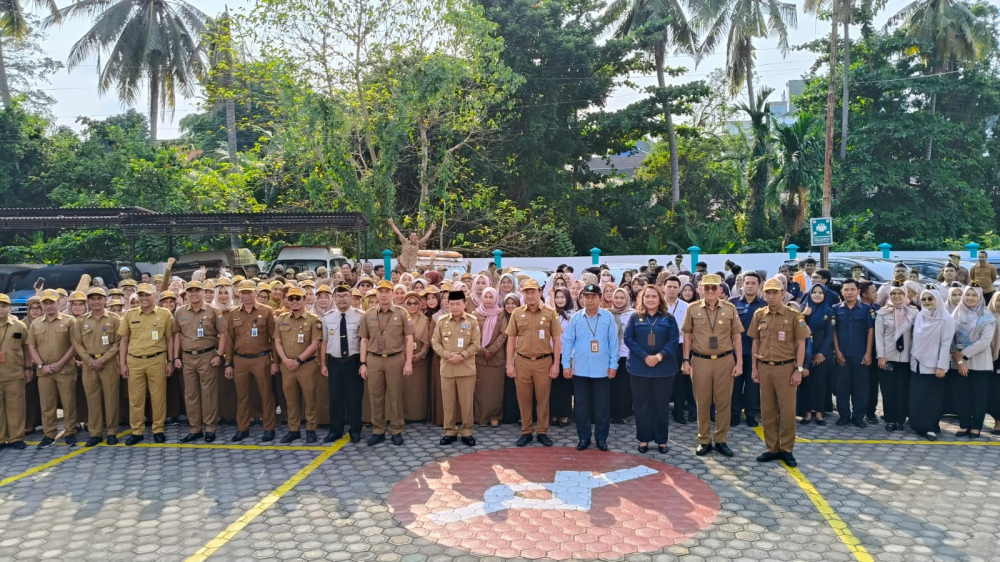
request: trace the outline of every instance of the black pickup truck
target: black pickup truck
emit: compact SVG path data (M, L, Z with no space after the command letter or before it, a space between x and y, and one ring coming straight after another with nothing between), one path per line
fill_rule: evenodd
M89 274L92 278L101 277L107 288L116 287L120 279L117 263L107 261L86 261L84 262L71 262L64 264L33 269L23 275L8 295L11 299L12 311L16 316L23 317L27 312L26 300L37 293L34 288L36 281L40 278L44 278L44 289L56 289L60 288L70 291L76 288L83 274Z

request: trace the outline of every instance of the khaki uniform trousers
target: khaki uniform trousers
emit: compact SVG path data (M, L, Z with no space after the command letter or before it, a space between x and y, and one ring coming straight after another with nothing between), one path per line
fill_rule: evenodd
M25 432L25 381L23 377L0 382L0 444L23 441Z
M314 401L317 418L317 425L323 425L328 424L332 421L329 419L330 411L329 379L321 374L319 367L314 370L313 383L313 387ZM324 361L326 356L324 354Z
M133 435L142 436L145 424L145 406L147 390L149 394L152 413L152 430L154 434L164 432L166 417L166 368L165 353L155 357L143 359L131 356L127 357L129 397L130 424Z
M77 434L76 395L77 376L75 372L39 376L39 395L41 403L42 421L44 436L55 439L58 434L58 416L57 411L59 402L63 403L64 436L73 436Z
M711 427L711 409L713 401L715 405L715 422L714 443L726 443L731 419L731 405L733 382L732 372L735 366L735 356L731 355L713 360L692 356L691 361L693 390L697 407L698 429L698 439L700 444L712 444L713 438Z
M304 407L304 413L307 431L316 431L318 424L318 416L315 395L315 377L319 370L319 365L317 361L313 360L298 367L294 373L281 364L282 386L288 408L287 417L289 432L296 432L300 431Z
M386 359L369 352L367 359L367 375L368 389L371 407L373 434L377 435L386 433L386 418L390 421L389 430L391 435L401 434L405 429L403 403L403 377L402 373L405 362L405 356L403 352Z
M238 400L237 411L237 425L239 431L249 431L251 420L251 395L255 387L260 397L263 422L263 429L267 431L274 430L276 426L276 410L275 399L271 390L271 360L268 355L253 359L246 359L238 356L234 357L234 379L236 386Z
M200 433L204 430L209 433L216 433L219 418L218 383L218 372L221 367L212 367L211 362L216 356L214 351L194 355L182 353L181 357L183 366L182 373L185 408L190 426L190 433Z
M118 361L117 357L107 363L98 371L94 371L86 362L82 368L82 378L88 406L88 431L92 437L102 437L106 434L112 436L117 434L120 420L120 392L121 380Z
M516 373L515 384L522 425L521 433L530 435L533 431L533 399L537 413L537 434L541 435L546 434L549 427L549 409L551 382L549 371L553 363L553 356L533 361L515 354L514 363Z
M471 437L473 432L473 406L476 383L476 375L452 377L441 377L444 418L444 430L446 436L454 436L458 434L457 424L460 416L462 425L461 430L461 437Z
M798 387L790 384L792 375L795 369L794 364L771 366L758 362L758 371L760 384L762 424L767 451L773 453L785 452L792 453L796 435L796 395Z

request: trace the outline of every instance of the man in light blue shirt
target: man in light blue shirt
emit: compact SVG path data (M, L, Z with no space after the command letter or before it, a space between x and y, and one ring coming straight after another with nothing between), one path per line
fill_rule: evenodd
M600 308L601 290L597 285L589 284L582 290L580 296L585 308L574 314L562 336L562 361L564 377L574 381L575 419L579 440L577 449L581 451L589 447L591 440L591 423L590 414L592 405L596 416L594 434L599 450L608 451L607 439L610 429L610 380L615 377L618 364L618 336L617 327L612 314Z

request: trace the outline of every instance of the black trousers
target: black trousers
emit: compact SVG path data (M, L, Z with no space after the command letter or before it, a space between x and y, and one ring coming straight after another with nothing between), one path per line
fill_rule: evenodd
M819 365L809 365L809 376L804 378L797 392L797 414L803 416L807 413L816 412L823 413L827 396L828 383L832 370L833 361L827 357L824 362Z
M632 388L635 413L635 422L638 442L654 442L663 446L668 441L670 412L668 405L671 399L675 383L674 379L680 377L688 378L682 374L670 377L654 377L632 376Z
M873 371L878 371L881 384L883 407L886 422L902 424L905 422L908 410L910 377L910 368L909 363L899 362L887 362L887 366L892 370L883 370L877 367Z
M866 415L870 418L876 418L876 411L879 400L879 394L880 384L883 378L887 373L878 367L877 360L873 353L872 363L869 367L868 384L868 399L866 409ZM885 412L885 397L883 394L883 409ZM886 418L886 422L890 421Z
M862 356L856 357L845 357L845 365L842 366L838 364L835 368L837 374L836 388L837 408L840 418L851 418L855 423L863 420L865 416L865 411L868 401L868 388L869 366L862 365Z
M595 412L593 422L595 426L593 434L597 442L607 441L610 430L610 397L611 381L608 377L596 378L573 376L572 381L575 402L574 409L574 418L579 440L590 442L592 433L591 426L591 409Z
M680 372L680 368L682 364L680 352L676 355L678 363L678 371L677 375L673 377L673 388L672 393L674 406L673 413L675 419L682 419L686 414L694 418L697 414L697 406L694 398L691 377Z
M738 423L741 412L745 410L746 419L759 418L760 412L760 392L759 383L753 382L752 377L753 360L751 355L743 355L743 373L733 380L733 389L731 401L731 419Z
M564 377L561 366L560 366L558 378L552 380L550 389L549 404L550 418L568 418L572 416L574 407L573 401L574 389L572 381Z
M956 371L949 371L948 375L949 379L955 377L952 382L954 391L955 404L961 428L977 432L981 431L986 413L991 372L987 370L969 370L967 376L962 376Z
M918 433L935 432L940 432L939 424L943 409L945 384L945 378L938 378L933 374L922 374L917 370L911 373L910 382L910 427Z
M345 411L351 434L360 436L362 425L362 404L364 383L359 373L360 365L360 355L355 355L350 357L344 362L327 355L327 367L329 374L329 393L330 433L336 436L342 436L345 428Z
M610 381L611 409L611 418L615 420L623 420L631 416L633 412L631 381L631 377L628 371L626 357L620 357L616 377Z

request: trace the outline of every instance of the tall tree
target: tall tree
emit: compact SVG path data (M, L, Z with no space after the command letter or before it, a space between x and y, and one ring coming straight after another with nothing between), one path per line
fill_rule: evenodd
M814 130L815 119L811 114L801 113L795 123L786 126L776 122L773 125L774 132L772 141L773 151L766 156L772 170L771 178L766 188L764 198L769 207L778 209L784 229L783 247L788 244L790 238L801 230L805 220L809 197L814 187L819 186L822 175L819 157L819 145Z
M0 36L17 40L25 39L31 31L24 7L25 5L36 6L46 9L51 13L51 17L58 19L60 14L55 0L0 0ZM0 99L6 109L12 105L12 99L2 41L0 41Z
M210 23L206 38L208 43L207 52L209 67L208 81L210 89L214 89L216 95L222 95L225 112L227 139L227 152L230 164L237 164L237 145L236 114L233 88L234 82L234 73L233 68L236 61L232 33L232 22L227 8L220 17Z
M198 75L205 69L204 56L199 46L200 37L206 30L207 16L185 0L79 0L60 11L46 20L47 26L65 18L80 17L94 18L93 26L72 46L67 63L70 70L86 61L96 54L106 59L100 72L98 89L102 95L115 86L119 98L130 105L136 102L143 86L149 88L149 112L151 139L156 140L158 120L161 116L161 105L174 109L177 90L190 95Z
M695 53L698 45L697 35L689 23L679 0L614 0L608 7L602 17L605 24L614 26L614 37L623 38L637 32L645 32L650 34L639 44L644 44L653 54L658 86L665 89L665 60L667 49L674 48L689 53ZM680 184L676 133L670 109L663 106L663 112L670 151L672 202L676 204L680 201Z
M749 240L760 240L768 237L768 233L765 214L766 210L766 202L765 195L770 176L770 170L766 158L770 150L770 109L766 100L774 90L765 86L761 91L755 106L740 104L740 109L747 114L750 119L752 138L751 151L746 172L747 181L750 191L750 200L747 236Z
M738 92L745 83L748 93L748 109L757 107L752 79L754 70L755 50L752 39L774 36L778 37L778 47L783 57L789 52L788 29L797 27L797 14L795 4L776 0L689 0L696 26L704 32L700 53L701 57L714 51L725 38L726 60L726 72L731 92Z

